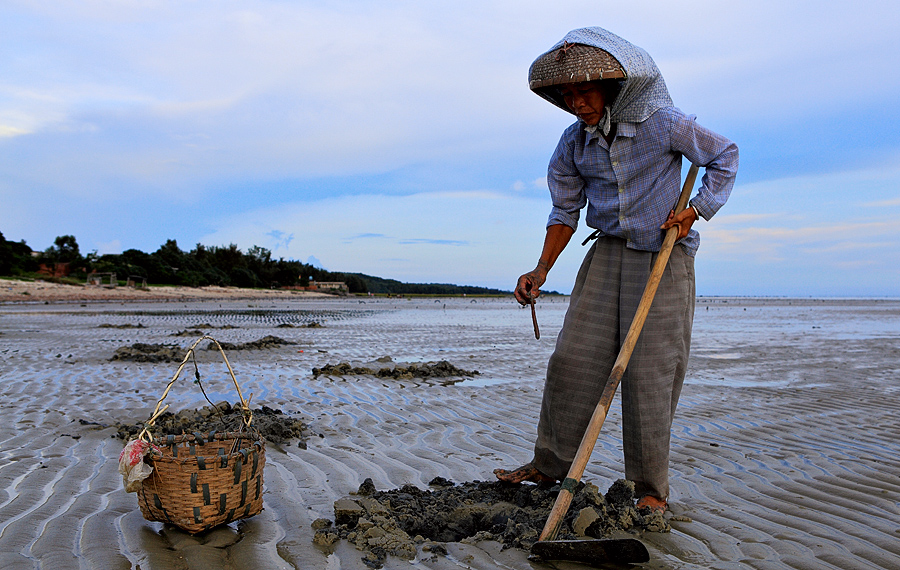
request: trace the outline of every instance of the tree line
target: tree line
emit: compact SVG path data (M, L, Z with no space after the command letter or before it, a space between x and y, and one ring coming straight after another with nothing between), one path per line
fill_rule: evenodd
M119 254L99 254L95 251L83 255L75 237L71 235L57 236L53 245L43 251L34 253L24 240L17 242L7 241L0 232L0 276L34 276L42 267L52 269L66 263L70 277L85 280L90 273L115 273L119 280L136 277L156 285L181 285L193 287L212 285L251 288L274 288L309 285L311 280L319 282L345 282L353 295L362 293L406 295L507 294L509 292L489 288L448 284L424 284L406 283L357 273L331 272L296 260L274 259L270 250L255 245L243 253L234 243L227 246L205 246L199 243L190 251L183 251L174 239L168 240L154 252L148 253L135 249L128 249Z

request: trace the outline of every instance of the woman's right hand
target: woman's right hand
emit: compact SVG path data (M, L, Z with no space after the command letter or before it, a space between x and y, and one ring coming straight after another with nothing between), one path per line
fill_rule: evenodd
M547 274L547 270L543 264L539 263L535 269L519 277L514 294L517 301L523 306L529 304L540 295L540 287L546 280Z
M529 304L540 295L540 288L545 282L549 271L575 231L572 227L561 224L555 224L548 227L544 242L543 249L536 267L531 271L521 276L518 280L514 295L517 301L524 306Z

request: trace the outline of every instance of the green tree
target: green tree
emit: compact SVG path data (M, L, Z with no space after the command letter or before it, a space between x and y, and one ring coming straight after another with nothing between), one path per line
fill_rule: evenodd
M43 251L40 257L40 261L45 264L54 266L65 263L69 264L69 271L74 271L82 268L84 264L76 238L71 235L63 235L55 238L54 245Z
M79 246L75 237L71 235L66 235L55 238L54 247L58 258L58 262L63 263L70 263L74 264L82 261Z
M0 231L0 275L12 275L13 273L14 260L12 247L8 243L2 233Z
M20 242L8 242L0 231L0 275L15 275L27 271L32 271L36 268L36 264L31 254L31 248L26 245L24 241Z
M59 236L53 241L53 245L45 249L41 257L46 263L66 263L77 264L82 261L81 252L78 247L78 242L74 236L66 235Z

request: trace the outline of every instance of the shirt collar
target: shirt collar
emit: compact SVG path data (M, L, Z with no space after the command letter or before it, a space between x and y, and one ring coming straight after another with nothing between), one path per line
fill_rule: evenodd
M635 124L630 122L620 122L616 124L616 137L624 137L633 138L636 131ZM594 138L601 139L601 133L599 128L590 129L586 124L583 128L586 135L585 144L589 143Z

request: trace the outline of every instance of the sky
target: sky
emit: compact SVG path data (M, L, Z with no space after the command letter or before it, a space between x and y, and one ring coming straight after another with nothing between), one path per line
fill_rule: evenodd
M0 233L42 251L61 235L75 235L82 252L119 253L128 248L151 252L173 238L185 252L199 244L267 247L275 257L309 262L330 271L356 272L408 282L450 283L512 289L519 275L533 268L539 256L550 206L545 174L548 160L571 116L528 91L527 74L531 62L574 28L599 25L646 49L658 64L677 107L739 144L741 165L730 201L710 220L696 222L702 239L696 262L697 294L820 297L900 297L900 81L900 13L894 1L584 1L458 0L367 2L224 0L3 0L0 9ZM582 225L552 270L544 289L568 293L585 252L580 244L590 229Z

